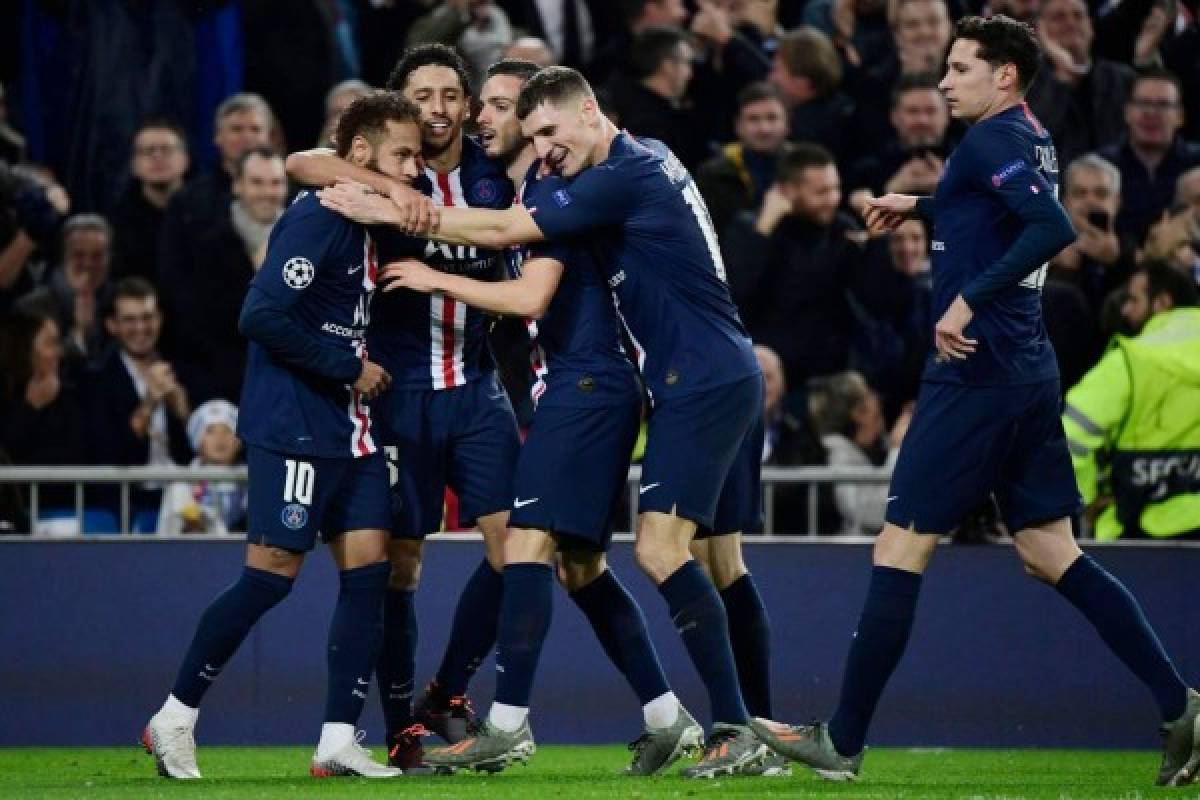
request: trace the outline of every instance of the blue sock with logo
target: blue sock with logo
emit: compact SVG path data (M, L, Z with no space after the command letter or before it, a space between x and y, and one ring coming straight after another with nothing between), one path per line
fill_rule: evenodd
M611 570L605 570L601 575L572 594L571 598L584 613L604 650L612 662L625 677L636 694L640 703L644 705L668 692L670 688L647 630L645 620L640 608L634 599Z
M416 592L408 590L387 590L384 601L382 641L376 667L376 672L388 743L395 736L413 724L412 700L415 682L415 654L418 631L414 600Z
M495 700L502 704L527 708L530 703L530 695L537 664L550 624L552 613L553 570L549 565L538 563L515 563L506 566L503 573L504 587L500 607L497 652L497 678Z
M289 594L294 581L284 576L245 566L239 579L214 600L202 615L175 682L172 694L185 705L197 708L209 687L260 618Z
M460 594L445 652L436 676L437 686L449 697L465 694L469 681L495 644L505 578L485 558L471 576Z
M1142 611L1137 601L1124 585L1088 555L1084 554L1076 559L1060 578L1055 588L1088 619L1111 650L1147 687L1154 695L1164 721L1175 721L1186 709L1187 687Z
M327 653L328 687L324 722L355 724L360 717L376 662L383 633L383 609L391 568L387 561L339 572L340 589L330 628Z
M883 566L874 566L867 596L848 655L837 709L829 723L830 737L837 751L844 756L855 756L863 749L866 733L884 687L902 656L911 632L921 581L921 574Z
M673 621L708 692L713 722L744 725L748 720L748 714L742 698L735 661L732 652L725 609L715 588L696 561L689 560L659 585L659 590L667 602Z
M729 625L730 639L745 704L749 713L754 717L772 718L770 674L770 628L766 608L751 575L747 573L719 592L725 607Z

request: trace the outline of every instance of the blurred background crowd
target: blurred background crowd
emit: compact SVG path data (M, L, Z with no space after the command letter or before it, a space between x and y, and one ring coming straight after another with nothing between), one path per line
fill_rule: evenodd
M937 85L955 18L1001 12L1034 25L1046 58L1027 100L1058 146L1062 199L1080 237L1051 262L1043 293L1046 323L1059 357L1065 393L1096 365L1114 334L1135 335L1155 312L1193 303L1200 262L1200 29L1194 0L907 0L22 0L4 5L0 53L0 463L23 465L236 464L235 417L247 347L236 328L242 295L261 259L270 230L294 192L283 165L286 153L326 144L338 115L354 98L381 84L405 46L436 40L459 48L477 75L502 55L580 68L601 92L603 106L623 129L665 141L694 174L718 231L733 297L755 342L767 380L765 465L890 465L904 433L935 321L930 318L929 231L913 220L887 238L867 240L860 215L866 198L888 192L931 193L964 127L952 120ZM881 524L884 488L848 484L820 490L815 511L803 487L777 488L775 529L799 532L815 518L822 533L875 533ZM148 486L135 492L134 506L164 529L216 529L193 512L157 519L164 491ZM183 507L214 508L187 493L222 493L220 523L236 528L240 497L229 487L199 486L182 491ZM28 531L28 496L0 485L0 525ZM1179 283L1130 280L1149 264L1181 278ZM74 506L69 490L46 488L40 507ZM986 507L966 529L990 532L996 527Z

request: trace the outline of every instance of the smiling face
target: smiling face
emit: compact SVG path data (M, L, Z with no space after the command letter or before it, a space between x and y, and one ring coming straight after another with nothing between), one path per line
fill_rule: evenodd
M261 224L266 224L274 221L283 209L287 194L287 179L283 160L277 156L266 157L257 153L247 157L242 165L241 173L232 183L232 192L252 219Z
M920 63L923 70L932 70L937 68L951 36L951 21L944 1L940 0L908 0L897 7L893 22L893 33L896 49L909 57L904 59L906 63Z
M1165 150L1170 147L1184 122L1182 104L1178 89L1172 81L1146 78L1136 82L1125 108L1125 120L1129 130L1129 139L1134 146L1150 150Z
M464 125L469 115L469 98L455 70L441 65L427 65L416 68L408 75L402 90L405 97L417 105L421 112L421 134L423 150L427 156L435 156L442 153L461 138Z
M593 155L600 136L600 119L595 99L588 97L567 99L560 107L546 101L535 107L521 123L523 134L533 142L538 157L542 159L547 167L565 177L572 177L593 164Z
M205 465L230 466L234 464L241 447L241 443L234 430L224 423L213 423L206 427L201 437L199 445L199 455Z
M112 315L107 322L109 333L120 342L122 348L133 358L143 358L152 354L155 350L161 329L162 320L155 296L139 297L126 297L116 298Z
M488 79L481 89L481 108L477 117L480 141L489 157L509 161L523 148L526 140L515 112L518 96L524 83L521 78L511 75L498 74Z

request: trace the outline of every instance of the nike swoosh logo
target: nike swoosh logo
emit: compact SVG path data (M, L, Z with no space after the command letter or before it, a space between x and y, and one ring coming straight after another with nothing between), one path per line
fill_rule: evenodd
M533 498L526 500L520 500L519 498L515 498L513 504L514 508L519 508L538 502L541 498Z
M899 498L897 497L899 496L891 496L887 497L887 499L888 504L889 503L894 500Z
M639 487L639 495L651 490L661 485L661 482L656 482Z
M361 264L347 269L347 275L352 275L362 269L363 265Z

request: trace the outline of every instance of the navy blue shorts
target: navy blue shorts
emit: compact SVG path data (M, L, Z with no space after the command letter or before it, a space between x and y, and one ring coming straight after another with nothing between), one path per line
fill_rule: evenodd
M560 546L564 549L608 550L615 521L615 511L626 485L631 457L639 429L641 402L639 396L628 404L604 407L578 408L539 405L517 462L510 527L540 529L562 535Z
M479 517L510 509L512 498L512 476L520 446L515 418L509 399L493 374L459 387L440 390L408 390L395 388L385 393L373 407L373 433L385 452L391 465L392 501L391 531L394 537L419 539L442 528L445 487L449 485L458 497L460 522L472 526Z
M1057 379L1029 385L992 387L922 382L911 424L903 441L890 484L886 522L921 533L944 534L955 529L970 512L993 494L1009 531L1015 533L1029 526L1070 516L1079 509L1081 502L1060 417L1062 403Z
M387 529L391 521L387 463L380 452L360 458L324 458L301 455L288 455L251 445L247 449L248 481L248 542L304 553L314 547L318 534L327 542L348 531L364 529Z
M762 529L762 509L760 483L764 431L763 418L763 380L761 374L710 390L658 402L649 419L639 498L639 512L673 513L698 523L697 537Z

